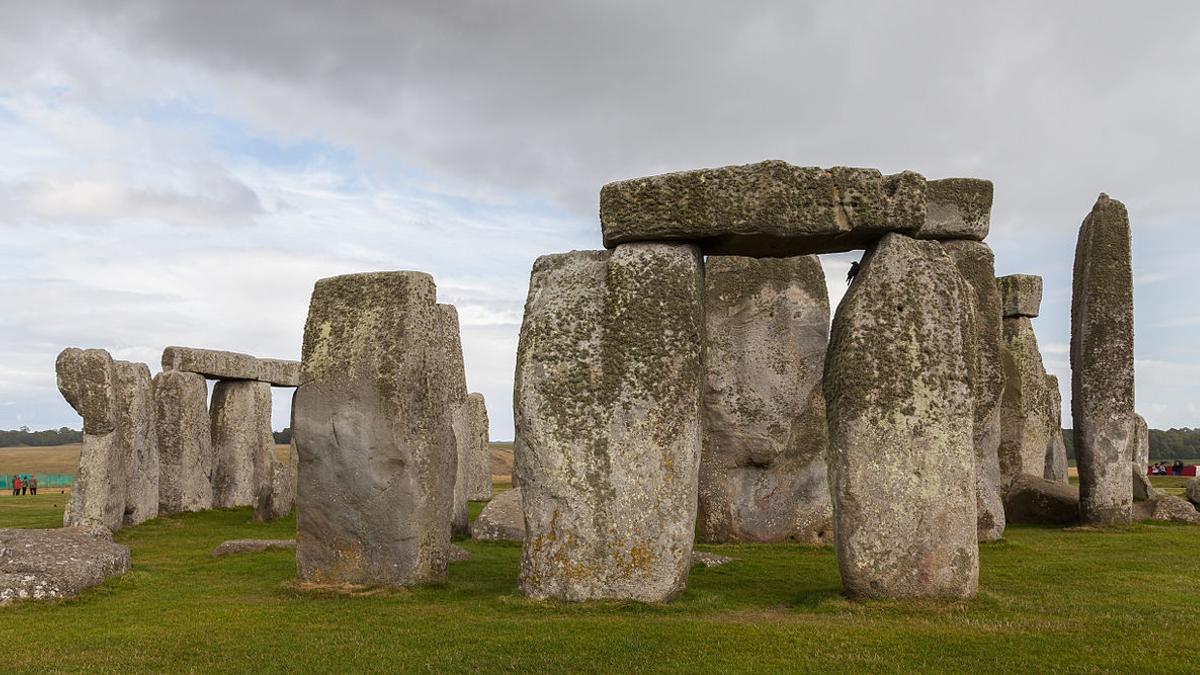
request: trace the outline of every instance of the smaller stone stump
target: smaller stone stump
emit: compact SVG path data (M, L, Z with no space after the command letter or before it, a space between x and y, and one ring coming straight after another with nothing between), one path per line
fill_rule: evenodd
M468 420L470 427L471 441L466 473L467 499L474 501L486 501L492 498L492 486L490 461L489 422L485 399L481 393L471 393L468 398Z
M245 380L221 380L213 388L210 413L213 458L212 481L214 508L228 508L252 505L260 487L270 485L272 477L274 440L271 430L271 416L272 400L270 385L264 382Z
M1200 524L1200 513L1190 501L1173 495L1160 494L1140 506L1150 513L1142 519L1155 520L1188 524Z
M159 446L160 475L159 480L159 513L166 514L205 510L212 507L213 490L211 480L213 462L209 418L207 407L207 385L203 375L175 370L159 372L154 379L156 429Z
M521 488L515 488L495 495L483 509L471 526L471 535L473 539L488 541L507 541L520 542L524 540L526 531L522 507Z
M1143 501L1153 499L1158 493L1152 484L1147 474L1149 463L1149 433L1147 423L1141 415L1135 415L1135 425L1133 441L1131 469L1132 479L1133 499Z
M68 527L60 529L0 529L0 606L21 600L39 600L71 598L84 589L98 584L111 577L123 574L130 569L130 553L128 547L112 542L111 535L95 529Z
M1079 522L1079 492L1075 486L1030 475L1020 475L1014 479L1005 495L1005 508L1008 521L1012 523L1047 524L1067 524Z

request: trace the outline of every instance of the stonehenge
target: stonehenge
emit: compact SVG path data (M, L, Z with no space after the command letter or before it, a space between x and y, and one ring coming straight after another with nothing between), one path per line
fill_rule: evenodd
M445 581L457 456L450 404L452 373L442 335L442 312L437 305L434 280L420 272L381 272L338 276L319 280L314 287L304 331L299 388L295 392L293 430L299 461L297 492L297 569L300 579L314 583L402 586Z
M123 574L130 569L130 552L127 546L113 542L111 534L93 524L93 528L67 526L57 529L0 528L0 606L23 600L70 599L86 588L99 584L111 577Z
M159 451L154 413L154 398L153 381L147 364L113 360L114 388L114 418L117 443L123 454L124 475L123 480L125 492L123 526L137 525L158 515L159 478L160 474Z
M476 540L491 541L506 541L523 542L525 535L525 526L522 505L521 488L514 488L497 495L491 499L471 525L471 537Z
M451 528L453 534L463 535L469 533L468 506L468 479L469 467L473 460L476 437L472 432L464 363L462 349L459 322L456 308L448 304L438 304L439 320L439 343L443 350L447 371L446 405L452 424L456 453L456 471L453 488Z
M113 530L123 526L125 510L125 453L117 427L113 359L105 350L69 348L60 353L56 361L56 380L61 394L83 418L83 437L76 480L64 512L64 527L98 525Z
M299 383L299 362L276 359L259 359L251 355L233 352L174 346L167 346L162 354L162 367L163 371L174 370L196 373L213 380L249 380L258 381L281 387L296 387Z
M261 485L269 485L272 478L274 441L271 431L271 392L269 383L252 380L221 380L214 386L210 405L211 437L213 460L211 479L213 496L212 503L215 508L226 508L252 505Z
M1147 423L1141 415L1135 414L1134 419L1135 424L1131 457L1132 491L1134 500L1144 501L1154 499L1157 492L1151 483L1147 474L1149 463L1149 433Z
M1133 492L1129 474L1135 432L1133 338L1133 282L1131 260L1131 233L1126 206L1102 193L1080 228L1075 254L1071 312L1072 417L1074 421L1075 451L1079 473L1081 519L1088 525L1117 525L1130 523Z
M169 514L210 509L213 503L212 470L212 447L207 403L208 393L206 380L203 375L177 370L165 370L155 375L156 425L160 457L159 512Z
M825 403L820 384L828 342L829 306L824 274L817 256L760 259L731 256L709 256L705 266L705 331L704 432L699 474L699 538L707 543L799 541L809 543L832 543L832 513L825 457L826 447Z
M468 418L470 433L470 443L467 456L466 487L467 499L475 501L486 501L492 498L492 489L489 436L489 420L484 396L479 393L471 393L468 397Z

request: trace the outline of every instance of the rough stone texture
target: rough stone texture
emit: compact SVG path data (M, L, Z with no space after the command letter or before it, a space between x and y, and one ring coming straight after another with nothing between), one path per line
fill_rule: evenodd
M824 378L829 434L830 485L833 499L836 549L844 590L851 597L972 597L977 590L978 570L975 463L971 370L974 357L973 292L940 244L888 233L869 253L835 314Z
M1186 485L1186 496L1189 501L1196 504L1200 504L1200 477L1194 477L1189 479Z
M996 282L999 287L1002 300L1003 316L1007 318L1023 316L1033 318L1038 316L1043 292L1043 282L1041 277L1035 275L1015 274L996 278Z
M126 546L113 543L110 536L97 536L96 531L83 528L68 527L61 529L0 529L0 606L21 600L41 600L73 597L83 589L96 585L111 577L123 574L130 568L130 553Z
M281 540L247 539L225 541L212 551L211 557L220 557L234 554L263 552L270 550L295 550L297 541L293 539Z
M969 178L948 178L928 181L926 189L927 208L924 224L915 236L921 239L984 241L989 231L993 198L993 183L988 180Z
M471 537L477 540L522 542L525 537L525 523L522 509L521 488L513 489L496 494L483 509L471 525Z
M294 387L299 385L299 362L279 359L260 359L248 354L216 350L175 346L167 346L162 355L162 370L176 370L200 374L210 379L227 380L257 380L283 387Z
M1149 519L1190 524L1200 524L1200 513L1190 501L1177 496L1161 494L1155 497L1151 502L1151 507Z
M1016 477L1007 490L1004 500L1007 518L1010 523L1061 524L1073 523L1079 521L1079 492L1075 486L1030 475L1021 475Z
M264 358L259 358L257 380L281 387L294 387L299 386L300 361Z
M469 396L466 381L459 322L456 308L448 304L438 304L440 336L448 371L446 375L448 385L446 406L451 416L456 458L456 472L453 490L451 530L454 535L469 535L468 501L469 497L468 476L473 455L473 445L475 437L472 431L468 403Z
M1000 311L1000 295L995 282L993 253L988 245L975 241L955 240L943 242L942 247L954 261L960 274L971 288L974 332L972 343L974 347L971 375L973 402L973 436L975 452L976 504L978 538L982 541L995 541L1002 538L1006 523L1001 494L1003 482L999 464L998 451L1001 435L1001 402L1005 383L1002 362L1002 323ZM991 184L986 181L974 181L986 184L987 206L990 210ZM983 235L987 231L984 215ZM947 179L968 181L972 179Z
M700 551L694 551L692 556L693 566L698 565L708 568L723 566L735 560L729 557L713 553Z
M300 578L310 582L376 585L405 585L444 581L456 461L448 401L446 357L439 340L440 323L434 282L429 275L417 272L385 272L334 277L318 280L311 300L302 349L301 384L294 397L294 436L299 459L297 498L297 565Z
M154 378L156 429L159 446L160 475L159 480L159 513L166 514L211 509L213 493L211 479L213 461L207 400L207 385L203 375L176 370L159 372Z
M123 525L137 525L158 515L160 463L155 414L153 382L147 364L114 360L114 416L117 445L123 454L124 477L122 483L125 488Z
M533 268L518 349L515 385L516 461L528 531L523 548L519 585L528 597L572 600L625 599L651 602L668 600L685 589L695 534L698 465L700 456L703 312L702 261L697 247L673 244L627 244L611 252L579 252L539 257Z
M1043 478L1064 483L1069 482L1068 475L1068 460L1066 448L1062 433L1061 413L1062 408L1058 377L1048 374L1045 379L1045 387L1048 415L1048 440L1045 458Z
M1061 413L1057 388L1049 390L1047 377L1031 322L1028 317L1012 317L1003 319L1002 361L1005 377L1001 411L1001 437L998 453L1003 482L1008 485L1019 475L1046 477L1046 455L1049 448L1061 431L1055 432Z
M274 460L273 454L274 440L271 430L272 397L269 383L246 380L221 380L214 385L210 407L211 439L213 456L212 483L213 494L212 505L216 508L252 506L260 487L271 485Z
M298 456L293 441L289 461L283 462L275 459L273 452L270 457L271 481L258 486L255 498L252 520L256 522L267 522L289 515L295 504L298 467Z
M1143 501L1152 499L1158 494L1147 474L1149 463L1149 434L1147 424L1142 416L1134 414L1135 425L1131 455L1132 459L1131 466L1133 499Z
M469 551L455 544L449 544L446 554L448 562L463 562L471 560L472 555Z
M485 501L492 498L489 433L489 423L486 402L483 395L479 393L471 393L468 398L468 420L470 432L470 441L466 476L467 498L474 501Z
M76 478L64 510L64 527L98 525L114 531L123 525L125 506L125 457L117 427L116 399L114 365L110 355L105 350L68 348L62 351L56 361L56 380L61 393L83 419L83 436Z
M1133 282L1131 264L1131 232L1125 205L1102 194L1080 228L1074 264L1071 333L1072 402L1075 447L1080 483L1081 519L1088 524L1127 524L1131 519L1132 486L1128 476L1134 427L1134 389Z
M605 247L636 241L681 241L697 243L705 254L782 257L860 249L890 231L914 233L924 225L926 216L925 178L911 171L885 177L876 169L798 167L775 159L752 164L685 171L610 183L601 189L600 212Z
M705 265L705 341L704 432L699 477L699 537L704 542L781 542L832 543L832 514L825 457L826 448L825 405L821 384L829 327L828 295L819 259L815 256L761 259L711 255Z

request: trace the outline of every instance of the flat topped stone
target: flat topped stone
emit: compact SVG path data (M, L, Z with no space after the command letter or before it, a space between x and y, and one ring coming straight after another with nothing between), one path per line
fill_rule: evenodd
M82 590L129 571L131 554L126 546L112 542L111 535L99 529L73 528L49 529L14 529L0 529L0 605L26 599L37 600L72 597Z
M262 552L270 550L293 550L297 547L295 539L281 540L247 539L225 541L213 550L212 557L220 557L228 555L243 553Z
M996 278L1001 293L1003 317L1007 318L1023 316L1032 318L1038 316L1043 292L1043 286L1042 277L1035 275L1015 274Z
M876 169L800 167L775 159L752 164L677 172L609 183L600 190L600 213L605 247L612 248L619 244L640 241L680 241L698 244L705 254L781 257L861 249L891 231L914 234L926 224L926 181L919 173L907 172L885 176Z
M279 387L294 387L299 386L300 372L300 361L268 358L259 358L258 363L258 371L257 380L267 382Z
M970 240L981 241L986 238L990 227L990 215L993 199L993 185L991 181L972 178L949 178L928 181L926 187L927 205L925 223L917 234L917 238L944 240Z
M177 346L169 346L164 349L162 357L162 367L164 371L171 370L196 373L210 379L253 380L266 382L283 387L294 387L299 385L300 362L280 359L260 359L248 354L234 352Z

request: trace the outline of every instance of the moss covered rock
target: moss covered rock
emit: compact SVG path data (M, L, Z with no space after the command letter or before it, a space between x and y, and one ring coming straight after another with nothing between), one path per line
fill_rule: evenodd
M165 514L211 509L213 492L211 482L213 462L207 384L203 375L177 370L159 372L154 378L156 432L159 448L159 513Z

